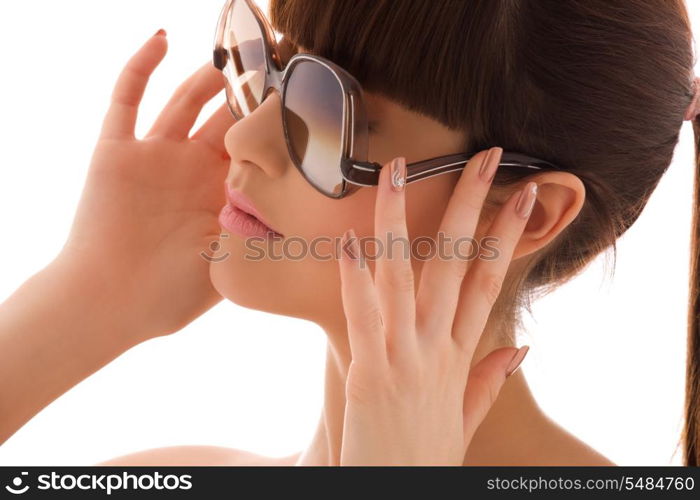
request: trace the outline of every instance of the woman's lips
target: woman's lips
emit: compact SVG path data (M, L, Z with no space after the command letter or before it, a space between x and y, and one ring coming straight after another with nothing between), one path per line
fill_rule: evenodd
M228 202L222 209L219 215L219 223L227 230L243 237L258 236L266 238L277 235L282 236L281 234L273 229L268 225L249 199L239 191L234 190L226 186L226 194Z
M229 203L223 207L219 215L219 223L227 230L240 236L245 237L257 236L265 238L277 235L281 235L265 225L253 216L241 210L235 206Z

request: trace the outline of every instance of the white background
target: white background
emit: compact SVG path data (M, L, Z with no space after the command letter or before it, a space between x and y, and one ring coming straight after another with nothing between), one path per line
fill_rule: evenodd
M0 51L3 69L0 84L0 301L8 296L26 279L50 261L65 241L115 79L128 58L160 27L168 31L169 51L148 85L139 113L136 137L143 137L177 85L211 57L215 25L223 1L148 0L73 0L64 2L4 0L0 5ZM0 447L0 465L49 465L90 464L137 450L180 444L205 444L234 447L276 457L297 452L307 444L321 415L325 338L322 330L310 322L246 310L225 300L179 333L139 345L53 402ZM535 305L535 316L521 342L532 346L523 368L542 407L555 420L620 465L680 465L680 451L674 452L681 428L684 381L688 252L693 172L692 128L685 122L673 162L640 219L621 240L615 280L605 283L600 259L584 275ZM223 92L208 103L193 130L197 129L224 99ZM700 23L700 2L689 1L693 25Z

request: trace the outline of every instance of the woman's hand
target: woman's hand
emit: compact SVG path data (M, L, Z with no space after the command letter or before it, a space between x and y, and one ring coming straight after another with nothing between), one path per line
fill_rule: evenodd
M343 249L350 248L353 256L342 250L340 262L343 301L352 356L346 383L346 405L340 465L462 465L465 453L473 435L494 402L506 378L521 362L528 348L497 348L470 369L471 360L501 286L515 247L524 229L536 196L536 183L528 183L523 190L526 200L518 204L518 193L514 193L504 205L491 226L489 235L497 239L498 258L488 260L481 258L468 262L464 251L452 246L458 238L473 237L481 209L502 152L502 148L492 148L475 156L462 172L439 228L448 244L443 247L447 257L426 260L423 266L419 289L415 291L411 261L395 243L392 258L386 258L387 238L408 240L403 185L405 166L403 158L395 160L396 169L382 168L375 209L375 232L385 249L377 260L373 279L363 260L353 231L346 233ZM485 159L485 174L479 176L481 161ZM524 210L519 215L515 206Z
M209 62L180 86L143 141L133 138L137 112L148 78L166 53L167 43L163 36L154 36L130 59L117 81L69 236L61 252L49 265L31 277L0 305L0 444L47 404L133 346L149 338L176 331L221 300L209 281L209 262L199 255L219 234L217 211L225 204L224 183L229 160L222 139L234 121L225 104L189 139L188 134L204 104L223 88L223 75Z
M138 108L149 78L167 52L166 36L153 35L130 59L118 78L91 162L80 201L67 242L52 265L70 269L77 279L85 280L85 289L107 286L110 303L103 306L119 310L129 325L129 334L139 336L141 340L177 331L221 300L209 280L209 262L201 255L219 235L218 212L225 203L224 184L230 159L224 147L224 135L235 120L224 103L192 137L188 135L204 105L224 87L224 77L209 61L179 86L146 136L139 140L134 137Z

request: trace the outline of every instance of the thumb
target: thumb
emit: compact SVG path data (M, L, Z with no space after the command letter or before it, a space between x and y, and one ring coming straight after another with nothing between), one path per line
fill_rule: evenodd
M495 402L501 389L507 378L519 367L530 347L526 345L518 349L513 347L501 348L494 350L478 362L470 371L466 388L463 407L465 444L469 444L473 435Z

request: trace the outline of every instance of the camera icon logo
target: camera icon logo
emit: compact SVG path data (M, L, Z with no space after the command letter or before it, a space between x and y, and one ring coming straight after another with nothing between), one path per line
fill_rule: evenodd
M201 251L200 256L204 259L210 262L216 263L221 262L225 260L229 257L230 253L226 252L224 255L216 257L208 255L205 251ZM220 241L212 241L209 245L210 251L216 253L221 249L221 245ZM220 238L228 238L229 235L225 233L220 234Z
M6 485L5 487L7 491L13 494L17 494L17 495L25 493L29 488L28 484L22 487L23 481L23 476L27 476L29 472L21 472L21 476L18 476L12 479L12 485Z

